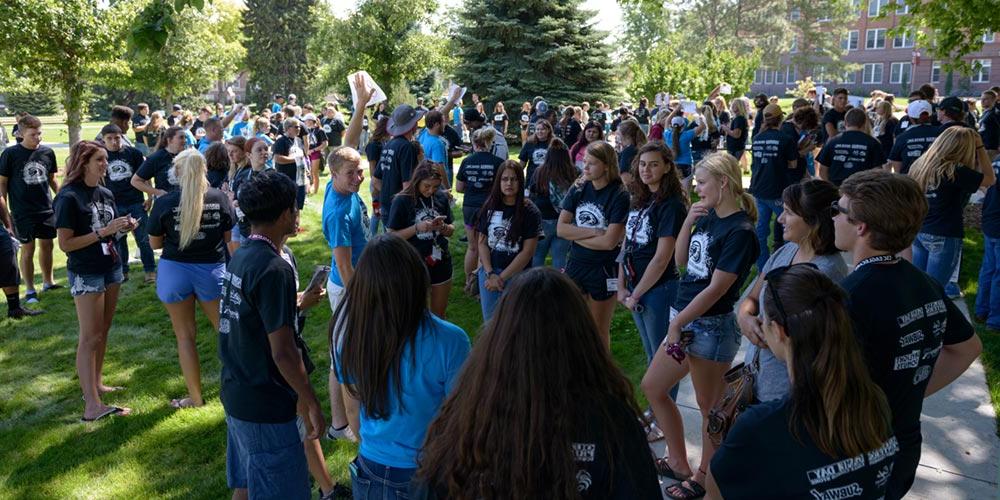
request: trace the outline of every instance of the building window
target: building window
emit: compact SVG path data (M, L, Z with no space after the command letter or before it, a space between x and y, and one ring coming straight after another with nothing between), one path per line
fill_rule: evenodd
M933 83L939 83L941 76L941 66L940 62L933 62L931 70L931 74L930 81Z
M995 40L995 35L997 35L993 32L989 32L989 33L984 34L982 38L983 43L993 43Z
M786 82L790 83L794 83L795 82L797 77L795 68L791 66L790 66L786 68Z
M991 59L980 59L974 61L974 65L978 63L978 69L974 68L972 79L972 83L987 83L990 81L991 63Z
M846 84L852 84L856 83L856 71L845 71L841 76L840 82Z
M817 22L829 22L831 18L827 14L826 14L821 15L817 20Z
M908 33L904 33L900 36L893 37L893 48L912 48L914 45L914 36Z
M866 31L866 49L884 49L886 45L886 29L870 29Z
M906 0L895 0L896 7L896 15L903 15L908 14L909 9Z
M846 51L858 50L859 38L859 30L850 30L841 40L841 48Z
M895 62L891 63L890 78L890 83L899 84L907 84L911 82L911 62Z
M763 72L764 70L759 69L755 71L753 83L758 84L762 83L763 77Z
M771 70L765 70L764 73L764 84L772 84L773 82L773 71Z
M782 84L785 82L784 78L787 70L777 70L776 72L775 70L774 82L777 84Z
M882 84L883 75L883 63L865 63L863 71L863 84Z
M860 17L862 9L861 8L861 0L852 0L852 12L854 16Z
M813 80L817 83L826 83L828 79L825 70L825 66L816 66L813 71Z
M873 18L879 16L882 8L888 4L890 0L869 0L868 9L868 17Z

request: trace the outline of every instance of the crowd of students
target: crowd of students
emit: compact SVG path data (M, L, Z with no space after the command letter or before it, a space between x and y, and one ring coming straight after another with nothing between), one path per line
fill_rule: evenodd
M508 158L506 109L498 102L488 119L478 95L466 110L456 90L432 109L404 104L367 116L372 93L360 78L349 124L331 104L321 119L281 97L256 119L240 104L221 117L205 106L197 117L176 106L168 118L117 106L97 139L73 145L59 185L54 152L41 144L41 121L27 114L18 120L18 142L0 154L0 278L13 319L41 313L20 304L20 275L28 286L25 303L37 302L32 254L38 241L44 293L58 287L51 274L53 238L67 255L67 275L81 330L76 365L84 400L84 422L132 412L101 399L120 388L103 384L102 367L119 292L129 270L128 232L138 244L146 284L154 285L175 332L187 394L169 402L178 410L204 405L196 341L196 302L218 332L227 433L227 480L235 496L308 498L310 474L325 499L336 494L318 438L360 441L359 454L350 466L354 499L409 495L421 498L752 498L767 490L777 497L902 497L912 485L920 455L922 400L960 376L982 349L971 325L949 298L961 253L964 206L984 189L982 225L986 243L975 314L988 328L1000 330L1000 202L995 185L1000 131L995 89L982 94L983 113L970 129L968 104L926 86L911 95L902 120L896 119L894 97L880 92L864 107L850 108L845 89L795 101L790 116L764 95L727 104L717 87L694 113L670 97L612 113L606 104L551 107L541 96L523 104L518 117L523 145L516 161ZM322 202L322 236L332 250L328 271L299 293L297 262L285 242L299 233L299 212L318 185L323 167L331 173ZM463 193L465 291L479 300L485 325L476 343L446 318L454 268L449 245L457 238L454 193ZM755 367L754 402L717 446L707 422L726 390L725 376L746 337L746 363ZM640 387L651 407L643 413L610 353L612 315L618 303L631 312L648 362ZM309 380L315 368L301 335L306 313L326 296L330 305L329 423ZM702 419L702 454L694 467L688 461L677 384L690 374ZM371 177L372 212L359 195L366 169ZM666 455L653 457L646 441L666 440ZM745 189L741 160L747 150L751 177ZM677 481L661 491L657 475ZM20 241L20 273L13 239Z

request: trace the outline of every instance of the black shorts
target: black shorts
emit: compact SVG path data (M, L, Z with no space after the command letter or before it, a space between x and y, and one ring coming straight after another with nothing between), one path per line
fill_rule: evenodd
M7 231L0 227L0 287L5 287L16 286L20 284L20 277L18 269L18 265L14 243Z
M462 211L463 217L463 222L466 227L470 227L474 228L477 226L476 222L476 218L478 214L482 207L468 207L463 205Z
M608 280L614 279L617 286L618 267L617 263L613 261L603 264L579 263L570 258L565 270L566 275L574 281L581 289L584 294L597 301L602 301L612 297L616 294L616 290L608 290Z
M446 253L442 261L438 261L432 266L425 258L425 264L429 272L430 280L431 285L438 285L446 283L452 279L453 273L453 264L451 256Z
M29 217L22 219L14 218L13 222L16 233L17 240L24 244L30 244L36 239L43 239L48 240L56 238L56 230L55 226L54 215L44 216Z

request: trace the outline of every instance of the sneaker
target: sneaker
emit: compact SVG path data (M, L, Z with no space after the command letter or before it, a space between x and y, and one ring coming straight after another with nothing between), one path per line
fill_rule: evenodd
M340 439L345 439L352 442L357 442L357 438L349 426L345 426L341 429L337 429L332 425L330 425L325 436L327 440L334 441Z
M33 291L31 291L26 293L24 301L27 304L35 304L39 303L39 298L38 300L37 292Z
M17 308L19 309L12 310L8 312L8 317L12 319L17 320L27 317L37 316L45 312L42 310L31 309L23 308Z

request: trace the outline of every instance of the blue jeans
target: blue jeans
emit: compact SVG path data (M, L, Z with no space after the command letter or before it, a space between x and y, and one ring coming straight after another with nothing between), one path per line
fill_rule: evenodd
M415 468L397 468L385 466L365 458L359 454L349 465L352 487L352 492L354 500L392 500L409 498L408 492L411 479L416 470Z
M912 245L913 263L916 267L929 275L943 287L947 285L958 262L963 238L933 235L922 233L918 233Z
M983 258L978 280L978 291L975 306L975 316L985 317L987 326L996 329L1000 329L1000 238L994 238L984 235L984 247Z
M249 498L275 498L310 499L309 473L305 455L299 426L301 421L297 418L284 423L257 423L245 421L226 415L227 432L226 465L227 485L232 489L248 489Z
M571 242L557 236L556 235L557 220L542 220L544 238L542 238L538 241L535 253L532 260L532 266L537 267L541 267L545 265L546 256L551 252L552 260L552 267L558 270L565 269Z
M491 318L502 293L488 290L485 285L488 277L484 269L480 267L477 272L478 276L479 292L479 301L481 306L484 323ZM498 272L502 272L502 269L493 269Z
M138 221L138 225L132 232L139 250L144 272L147 273L152 273L156 271L156 266L154 253L150 245L146 227L147 223L148 215L144 208L142 203L127 205L118 205L117 210L119 216L129 215ZM122 272L127 275L129 271L129 251L127 241L127 234L118 240L118 251L122 266Z
M757 263L758 270L762 270L770 255L768 244L768 238L771 232L771 220L772 214L776 219L783 211L783 206L781 200L769 200L758 198L755 199L758 214L758 218L756 224L756 230L760 251Z
M651 363L653 356L665 338L669 324L669 312L678 292L679 280L669 280L650 289L640 298L639 302L642 306L642 312L632 312L632 316L635 323L647 357L647 366ZM679 390L679 383L670 389L670 398L675 401Z

